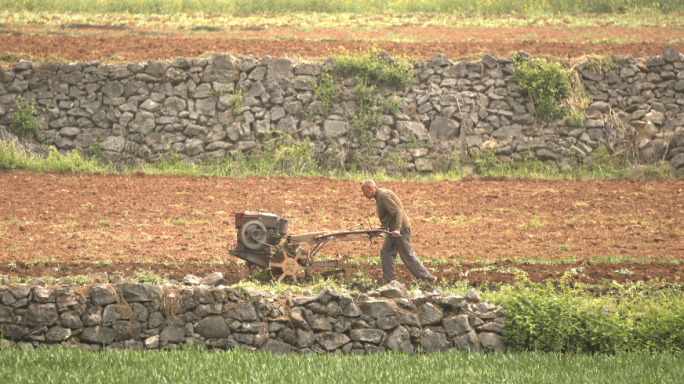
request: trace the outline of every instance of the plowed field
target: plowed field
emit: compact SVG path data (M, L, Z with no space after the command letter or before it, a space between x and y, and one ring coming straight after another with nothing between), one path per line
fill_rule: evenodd
M290 219L290 233L342 229L361 222L379 226L373 201L362 196L358 182L323 178L250 178L244 179L136 174L112 175L77 173L40 173L24 171L0 172L0 273L21 276L65 276L107 271L127 275L146 270L180 280L186 273L202 276L214 271L221 271L232 282L249 275L248 267L227 253L227 245L236 243L233 212L262 209ZM411 218L415 252L433 272L449 281L513 281L515 269L525 270L535 282L558 278L569 270L577 281L589 282L639 280L684 278L684 181L547 181L466 177L460 181L420 182L391 182L380 185L396 192ZM327 256L346 252L355 262L354 277L382 278L378 260L380 244L358 241L339 243L323 251ZM397 277L409 281L411 276L400 263Z
M18 25L0 23L0 53L9 52L29 55L43 59L58 58L71 61L125 61L170 60L179 57L196 57L213 52L226 52L242 55L281 57L286 56L307 59L320 58L340 52L340 47L352 52L363 52L377 46L395 56L404 55L414 59L431 59L440 53L454 59L487 53L503 56L521 49L536 56L542 54L565 58L575 58L590 54L632 55L638 57L662 55L664 47L671 44L678 53L684 51L684 31L679 27L682 23L625 27L617 27L612 25L578 27L564 24L567 20L557 21L552 25L543 20L531 20L526 27L492 28L455 28L448 26L434 27L429 25L429 19L422 20L426 25L418 23L405 23L401 25L373 24L365 26L352 23L334 28L293 25L262 25L202 26L201 22L212 22L210 18L197 21L198 25L187 31L161 26L141 26L134 23L110 25L80 24L63 24L59 26L37 23Z

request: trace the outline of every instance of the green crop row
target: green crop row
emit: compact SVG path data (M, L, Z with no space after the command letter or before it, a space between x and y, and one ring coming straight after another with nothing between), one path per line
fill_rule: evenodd
M292 355L285 356L257 354L242 350L226 353L208 353L195 349L181 351L159 352L117 351L96 353L59 348L26 352L5 349L0 351L0 381L6 383L149 383L385 383L627 383L677 383L684 373L682 358L666 354L634 354L600 355L532 353L482 355L451 353L412 356L396 354L379 354L366 356Z
M641 289L640 284L627 287L615 284L614 291L609 294L594 297L592 292L579 285L569 287L562 280L559 287L552 283L540 284L522 283L504 287L491 299L507 309L506 318L507 328L504 334L504 341L514 350L566 353L578 353L665 352L680 355L684 352L684 296L680 284L663 289Z
M0 0L0 10L18 10L68 12L116 12L148 14L201 13L223 14L306 13L318 12L329 13L359 13L363 14L376 13L475 13L479 14L544 13L608 13L645 10L672 12L684 10L684 3L677 0L663 0L656 2L649 0L465 0L352 0L331 1L311 0L63 0L59 1L39 0Z

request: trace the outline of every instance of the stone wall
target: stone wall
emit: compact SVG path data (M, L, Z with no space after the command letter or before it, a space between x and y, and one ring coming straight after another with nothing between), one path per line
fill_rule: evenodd
M343 167L363 145L349 132L353 113L358 109L354 78L338 80L341 101L333 105L327 117L312 90L320 75L332 67L333 62L295 64L288 58L235 58L226 54L215 54L209 58L178 59L172 63L152 61L121 66L102 65L98 62L64 64L52 63L37 65L25 60L0 70L0 125L8 126L15 107L14 97L36 98L38 105L45 108L43 132L47 143L60 149L87 148L96 139L101 140L105 160L139 159L150 161L169 151L177 151L184 159L214 161L239 152L249 151L271 138L274 131L292 133L294 138L308 139L318 155ZM630 56L614 58L614 66L605 73L587 68L577 69L590 100L585 127L570 127L561 119L548 122L537 121L530 97L516 90L511 58L486 55L481 60L452 62L443 54L432 60L413 63L417 81L404 89L380 88L379 98L398 96L403 102L403 111L393 116L383 115L365 163L379 166L395 152L408 160L408 168L426 172L443 170L450 165L450 157L481 146L494 149L501 161L520 161L529 157L554 161L563 166L570 166L575 159L591 155L602 142L613 151L630 139L638 150L652 155L641 160L666 159L678 167L684 167L684 57L669 46L662 55L639 60ZM245 96L239 111L235 111L233 96L240 89ZM627 137L617 124L636 128L639 137Z
M385 351L412 353L422 352L430 353L455 349L473 352L492 351L506 352L506 348L500 336L504 330L504 308L482 301L473 289L464 298L454 294L414 292L410 298L406 298L406 288L395 281L370 293L357 295L339 294L327 286L316 295L294 296L288 292L279 295L254 290L240 291L217 284L223 280L217 272L202 280L205 285L185 286L172 285L158 286L126 282L74 288L70 285L47 286L39 281L34 285L0 286L0 329L6 341L0 340L0 344L11 344L24 349L43 348L59 344L89 350L132 348L137 349L169 349L192 345L201 348L221 350L239 348L277 353L303 353L368 354Z

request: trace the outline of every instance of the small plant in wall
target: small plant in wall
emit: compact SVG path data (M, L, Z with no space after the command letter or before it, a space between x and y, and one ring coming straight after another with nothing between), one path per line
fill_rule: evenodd
M97 159L98 160L102 160L103 149L100 141L96 138L94 138L92 142L87 149L88 154L93 158Z
M240 88L240 90L236 91L232 98L232 102L234 107L234 113L237 115L241 113L242 104L244 100L245 97L243 92Z
M222 97L223 95L226 90L229 90L229 86L227 84L224 88L226 89L220 88L212 89L212 95L218 98Z
M20 137L25 136L28 134L32 134L36 140L41 141L44 139L41 130L41 125L39 119L38 112L35 106L35 99L29 100L24 99L22 96L16 97L16 104L17 108L12 118L10 125L11 129Z

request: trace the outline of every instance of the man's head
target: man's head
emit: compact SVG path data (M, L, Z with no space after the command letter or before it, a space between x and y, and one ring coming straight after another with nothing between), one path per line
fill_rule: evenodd
M370 179L368 179L363 182L361 186L362 191L365 197L369 199L373 198L374 197L377 190L377 187L374 181Z

